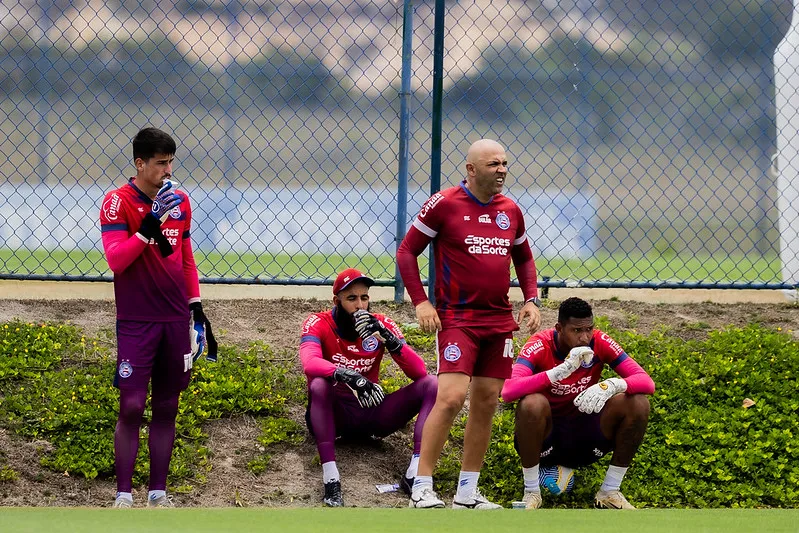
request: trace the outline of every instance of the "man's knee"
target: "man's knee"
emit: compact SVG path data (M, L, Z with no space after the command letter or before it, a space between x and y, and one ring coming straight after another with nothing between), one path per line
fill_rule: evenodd
M137 424L141 422L146 403L146 393L141 393L137 391L125 391L121 391L119 419L125 422Z
M549 402L545 396L541 394L530 394L520 399L516 408L516 416L517 420L521 419L530 420L542 419L551 416L551 408Z
M438 382L436 376L428 374L420 379L416 382L420 388L422 397L424 399L435 399L437 394Z
M318 377L312 379L309 384L309 395L312 405L316 401L329 403L332 399L333 390L333 386L331 382L324 378Z
M629 415L635 419L646 422L648 420L651 408L648 396L641 394L636 394L628 396L628 405L629 403L628 411Z
M435 404L437 408L451 414L456 414L463 407L466 396L466 391L463 391L446 387L442 388L440 386L437 390L436 402Z

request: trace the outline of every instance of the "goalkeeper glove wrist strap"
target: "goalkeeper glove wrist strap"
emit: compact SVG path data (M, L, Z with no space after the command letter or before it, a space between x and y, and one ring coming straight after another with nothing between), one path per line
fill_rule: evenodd
M147 239L154 239L159 248L162 257L167 257L173 253L173 249L167 238L163 234L161 231L161 223L159 219L150 212L146 214L142 221L141 225L138 231L141 235Z

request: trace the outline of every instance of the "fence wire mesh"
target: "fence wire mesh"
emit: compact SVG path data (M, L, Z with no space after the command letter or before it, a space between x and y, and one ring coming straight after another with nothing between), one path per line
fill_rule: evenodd
M429 193L435 2L413 3L408 198L403 210L397 204L404 4L387 1L294 1L90 2L0 2L0 179L0 277L36 279L111 279L102 252L97 214L104 192L123 183L133 173L130 140L139 128L152 124L173 134L179 144L175 176L193 200L193 236L202 280L209 282L312 284L329 281L344 266L360 266L383 284L393 284L398 212L407 226ZM778 140L775 93L775 50L791 24L792 2L759 0L502 2L470 0L445 4L442 188L462 180L466 147L477 138L493 137L505 145L511 161L508 194L523 206L543 285L793 287L799 276L785 275L786 252L795 261L799 242L784 243L784 191L771 167ZM799 167L798 161L782 160L782 168Z

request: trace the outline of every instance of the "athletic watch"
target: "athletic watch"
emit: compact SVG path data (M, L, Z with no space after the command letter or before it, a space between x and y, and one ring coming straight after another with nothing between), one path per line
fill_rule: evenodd
M540 298L538 296L527 299L525 303L529 303L532 302L536 307L541 308L542 306L542 302Z

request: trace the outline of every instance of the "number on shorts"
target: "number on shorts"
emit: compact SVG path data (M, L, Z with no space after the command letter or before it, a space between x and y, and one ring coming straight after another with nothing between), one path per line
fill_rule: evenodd
M512 338L510 339L506 339L503 351L503 357L513 358L513 340Z

